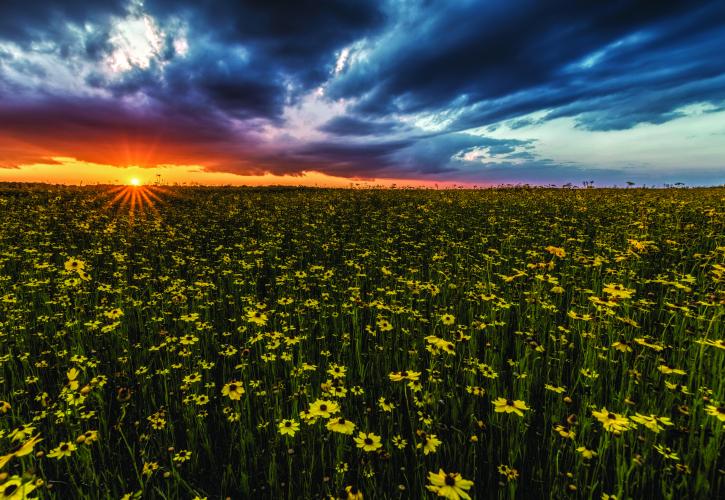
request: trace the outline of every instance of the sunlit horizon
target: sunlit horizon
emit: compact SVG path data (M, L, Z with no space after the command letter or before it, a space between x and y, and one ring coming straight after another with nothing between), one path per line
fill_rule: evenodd
M200 165L169 165L157 168L134 166L117 166L78 161L71 158L58 157L53 159L54 163L26 165L12 169L0 169L0 182L19 182L76 185L142 186L155 185L172 186L176 185L223 186L283 186L336 187L343 188L355 186L379 186L444 187L486 185L459 181L374 178L370 179L338 177L314 171L291 175L241 175L228 172L209 171Z

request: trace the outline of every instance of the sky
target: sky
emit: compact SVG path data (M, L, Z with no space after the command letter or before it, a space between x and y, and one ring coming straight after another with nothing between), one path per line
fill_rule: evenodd
M1 0L0 5L0 180L70 183L127 183L132 177L151 182L218 184L413 185L579 184L592 181L595 185L662 184L717 185L725 183L725 1L609 1L605 2L497 0L282 1L184 0Z

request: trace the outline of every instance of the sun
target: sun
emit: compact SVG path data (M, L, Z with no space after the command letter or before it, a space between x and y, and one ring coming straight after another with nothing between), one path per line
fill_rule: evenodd
M141 180L135 177L129 180L129 185L136 187L141 185Z

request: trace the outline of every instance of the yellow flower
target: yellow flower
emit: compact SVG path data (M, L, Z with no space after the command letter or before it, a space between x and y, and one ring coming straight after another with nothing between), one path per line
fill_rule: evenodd
M85 400L85 396L79 393L73 392L71 392L65 395L65 401L73 406L78 406L82 404Z
M191 459L192 453L191 451L187 450L180 450L179 452L174 455L172 460L177 463L183 463Z
M320 400L318 399L310 405L309 414L313 417L329 418L340 410L339 406L335 401Z
M519 475L518 470L507 465L501 464L497 469L500 474L506 477L507 481L513 481L517 479Z
M720 421L725 422L725 406L720 406L718 407L712 404L705 407L705 412L709 415L714 416L720 420Z
M441 321L444 325L451 325L455 323L455 318L456 317L451 314L445 313L447 314L444 314L440 317Z
M356 426L353 422L347 420L343 417L336 418L330 419L326 426L328 430L344 434L351 435Z
M153 473L154 471L158 470L159 466L158 462L144 462L142 470L142 475L150 477Z
M89 430L80 435L76 438L76 442L79 443L90 444L98 440L98 431L94 430Z
M300 429L299 422L290 419L286 419L281 421L278 425L279 433L282 435L287 435L293 437Z
M560 394L566 391L565 387L556 386L549 384L545 384L544 387L547 390Z
M21 441L32 434L36 428L30 425L24 424L14 430L8 434L12 441Z
M268 320L268 316L260 310L256 309L252 309L247 312L247 321L255 324L259 326L264 326Z
M625 342L615 341L611 346L612 349L618 350L622 352L631 352L632 348Z
M354 440L359 448L363 449L363 451L372 452L377 450L382 447L381 437L374 434L370 433L359 432L358 437L355 437Z
M699 344L704 345L710 346L725 350L725 340L719 339L715 340L696 340L695 342Z
M35 481L30 481L24 482L20 476L14 475L0 485L0 499L5 500L24 500L31 497L27 496L36 489L37 485Z
M445 351L447 353L453 355L455 354L455 348L453 343L444 339L438 337L436 336L430 335L425 337L425 339L429 345L426 348L432 352L432 353L437 354L439 350Z
M393 403L388 402L385 398L381 396L378 401L378 403L382 411L387 412L391 412L395 408L395 404Z
M115 308L108 311L104 312L104 316L109 319L114 320L118 319L124 315L123 310L119 308Z
M603 288L603 292L610 296L611 298L616 299L624 299L631 298L634 293L634 290L625 288L622 284L606 284Z
M658 352L664 350L664 346L658 344L654 344L647 341L647 339L643 338L635 338L634 341L638 344L652 349Z
M470 496L465 492L473 486L473 481L464 479L460 473L446 473L443 469L439 469L438 473L428 472L428 479L431 484L426 486L427 489L441 497L447 498L451 500L460 500L458 499L470 500Z
M399 435L397 435L392 438L392 442L395 447L399 449L404 449L407 445L407 440L406 440Z
M481 397L485 395L485 389L479 386L467 386L466 388L466 392L475 396Z
M558 433L561 437L571 439L573 440L575 436L575 432L573 430L569 429L561 425L557 425L554 427L554 431Z
M416 448L420 449L421 448L423 449L424 455L435 452L437 448L442 442L438 439L436 435L430 434L432 435L423 434L422 437L423 441L417 444Z
M566 251L562 248L549 245L545 249L547 252L551 254L560 258L562 258L566 256Z
M593 416L601 422L606 431L617 433L629 430L630 426L630 423L627 417L608 411L605 407L600 411L592 411Z
M59 460L65 457L71 456L73 452L77 449L76 445L70 442L64 442L47 454L49 458L56 458Z
M523 411L527 411L531 408L527 407L525 402L521 400L514 400L502 398L499 397L492 402L495 407L495 412L515 413L519 416L523 417Z
M19 445L9 453L5 455L0 457L0 470L14 457L18 456L18 457L27 455L31 453L35 445L42 440L39 434L24 442L23 444Z
M598 453L583 446L581 446L576 449L577 453L578 451L582 456L582 457L586 459L590 459L598 455L596 454Z
M630 417L631 420L646 427L656 433L659 433L663 428L660 424L667 426L672 426L673 424L670 418L666 417L659 417L655 415L649 415L649 416L636 413L634 416Z
M222 391L222 395L229 397L229 399L234 400L240 400L242 395L246 392L241 382L235 381L231 381L223 386Z
M492 367L486 364L480 364L479 363L478 368L482 376L483 376L490 379L495 379L498 377L498 373L494 371Z
M680 460L680 456L670 448L662 445L655 445L654 448L663 456L667 459L678 461Z
M346 486L345 490L347 494L347 500L363 500L364 498L363 494L357 487L353 486Z
M336 379L340 379L345 377L346 367L335 364L333 364L327 371L327 373L331 375L332 377Z
M192 345L198 342L199 338L195 336L190 334L187 334L179 338L179 343L183 345Z
M403 371L399 372L391 372L389 375L389 379L394 382L397 382L405 380L414 381L418 381L421 374L421 372L409 371Z
M663 365L658 366L658 370L662 373L668 375L666 374L681 375L686 375L685 371L681 369L671 367L667 365L663 364Z
M389 331L393 329L393 325L386 319L382 318L376 321L376 325L381 332L384 332Z
M30 454L33 450L34 446L42 440L39 434L26 441L12 453L17 457L24 456Z
M77 390L79 386L79 382L77 378L80 372L74 367L67 371L68 387L72 390Z
M71 257L65 262L64 266L67 271L77 271L75 272L82 271L85 267L85 263L78 259Z

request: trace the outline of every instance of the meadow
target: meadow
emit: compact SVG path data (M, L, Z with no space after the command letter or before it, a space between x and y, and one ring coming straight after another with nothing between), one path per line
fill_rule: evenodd
M725 189L617 189L351 190L258 188L0 186L0 499L41 498L437 498L668 498L725 497L725 341Z

